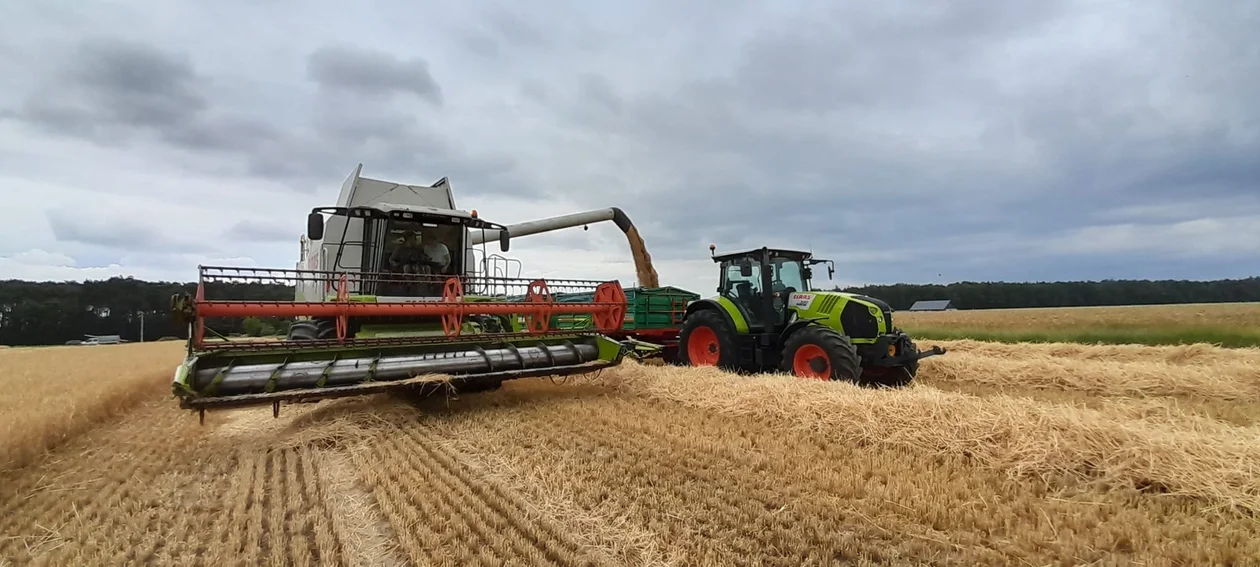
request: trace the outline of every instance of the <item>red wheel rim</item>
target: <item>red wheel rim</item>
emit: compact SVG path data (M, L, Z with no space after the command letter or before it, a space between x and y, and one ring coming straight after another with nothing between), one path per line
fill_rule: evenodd
M794 354L793 365L794 374L800 377L816 379L829 380L831 376L831 370L828 357L825 351L817 345L808 344L800 347Z
M688 356L692 364L698 366L716 366L720 358L721 350L717 335L711 328L702 326L694 329L689 337L687 347Z

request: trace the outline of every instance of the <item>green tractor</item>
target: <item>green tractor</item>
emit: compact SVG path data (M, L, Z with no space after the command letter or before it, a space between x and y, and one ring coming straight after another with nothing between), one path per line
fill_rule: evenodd
M720 264L719 296L694 302L687 307L679 338L678 365L715 366L733 372L784 372L806 378L849 381L866 386L902 387L914 380L921 359L946 353L940 346L921 353L908 335L893 326L892 309L880 299L836 291L814 291L809 288L813 265L826 263L830 275L834 275L834 262L813 258L810 252L767 248L720 254L710 245L714 262Z

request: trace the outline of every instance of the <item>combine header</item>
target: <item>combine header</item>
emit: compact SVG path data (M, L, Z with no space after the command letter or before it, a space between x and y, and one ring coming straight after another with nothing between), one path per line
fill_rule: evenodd
M524 280L465 276L401 278L394 274L339 274L331 272L215 267L203 267L196 295L177 297L174 307L178 317L192 326L188 357L177 372L174 387L183 408L206 409L271 403L278 412L278 402L311 400L420 387L446 381L471 389L494 387L506 379L590 372L618 364L625 351L620 343L601 334L618 330L626 311L626 296L618 282ZM294 324L299 331L307 325L326 331L313 337L298 331L285 339L208 337L208 322L247 317L266 319L303 317L306 324ZM334 294L331 301L268 300L244 297L260 283L325 284ZM392 302L370 300L359 292L367 286L440 284L443 294L432 300ZM553 320L576 315L595 323L581 332L553 328ZM580 303L555 301L555 291L591 294L592 300Z

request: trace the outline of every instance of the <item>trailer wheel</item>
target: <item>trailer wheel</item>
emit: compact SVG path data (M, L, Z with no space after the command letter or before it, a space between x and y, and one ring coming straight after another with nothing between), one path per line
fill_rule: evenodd
M720 315L714 311L705 309L694 313L686 318L680 333L677 359L680 365L701 366L714 366L732 372L739 370L739 352L734 331Z
M858 382L862 373L860 359L856 349L846 336L832 329L816 325L809 325L792 334L784 344L780 365L782 370L801 378Z

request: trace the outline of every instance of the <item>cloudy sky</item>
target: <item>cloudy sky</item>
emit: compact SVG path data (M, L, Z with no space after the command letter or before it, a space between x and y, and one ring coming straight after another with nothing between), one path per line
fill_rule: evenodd
M823 1L568 2L494 3L275 1L175 2L45 0L5 4L0 13L0 178L6 220L0 224L0 279L83 279L125 274L151 279L192 279L198 263L293 266L307 209L334 201L342 180L361 162L366 176L420 184L450 176L458 204L504 223L618 205L640 226L663 281L709 294L717 278L706 247L803 246L837 261L837 283L1244 277L1260 274L1260 21L1260 3L1246 0L857 2ZM618 231L607 224L517 240L513 251L531 274L634 280L628 247Z

